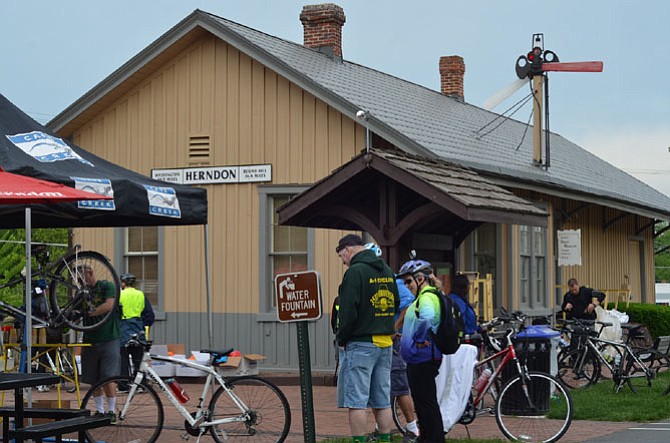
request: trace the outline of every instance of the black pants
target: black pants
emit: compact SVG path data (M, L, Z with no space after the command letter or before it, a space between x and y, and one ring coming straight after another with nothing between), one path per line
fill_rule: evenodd
M141 362L143 354L143 349L140 347L129 347L121 346L121 376L126 377L130 377L134 373L133 371L138 368ZM130 367L129 362L129 358L132 359L132 368Z
M416 412L420 434L420 441L430 443L444 443L444 434L442 418L436 396L436 391L435 378L439 371L441 361L437 360L433 360L425 363L417 364L407 364L407 372L409 385Z

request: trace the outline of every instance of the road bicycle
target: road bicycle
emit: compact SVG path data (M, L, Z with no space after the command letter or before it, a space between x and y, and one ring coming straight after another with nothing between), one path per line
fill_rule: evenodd
M107 258L101 254L94 251L80 251L80 246L76 245L50 263L48 246L44 244L32 244L31 249L36 265L32 272L33 279L43 279L47 284L49 295L49 315L47 319L41 319L32 315L33 322L53 328L70 328L80 331L92 331L98 329L116 314L120 290L120 283L116 271ZM104 314L95 316L90 315L97 307L104 303L109 296L114 296L114 307ZM0 309L14 316L26 316L25 312L0 300ZM25 276L20 276L0 285L0 290L25 284Z
M505 336L500 334L490 333L487 337L487 341L483 342L481 334L474 334L471 336L466 336L463 343L472 345L480 349L480 355L483 357L488 352L497 352L501 350L501 345L500 338ZM391 400L392 414L393 421L400 434L404 435L407 431L407 420L400 406L400 401L398 396L393 396ZM500 388L499 383L496 383L496 386L492 386L491 389Z
M629 344L607 339L600 338L600 331L611 323L598 322L603 326L597 331L589 327L594 322L577 319L565 321L565 327L571 329L571 337L577 344L566 347L558 355L558 376L568 386L574 388L584 388L596 383L601 376L603 366L611 373L615 392L619 392L624 385L628 385L633 392L638 393L641 389L651 387L656 375L657 369L650 364L667 357L655 356L656 351L648 349L633 348Z
M73 393L77 390L78 378L78 373L75 372L75 367L73 364L73 357L70 348L66 346L55 345L46 349L41 349L35 356L33 360L37 362L38 368L41 367L53 373L61 376L60 388L69 393ZM55 361L52 356L52 352L54 353ZM41 361L43 357L44 361Z
M571 426L573 412L573 404L569 391L555 376L539 371L530 371L518 357L512 338L516 332L516 327L511 327L506 331L502 349L484 358L475 365L475 376L471 396L459 423L466 425L472 423L478 414L492 412L501 431L511 441L537 442L553 442L559 440ZM484 331L488 331L507 323L523 324L523 315L517 312L505 317L500 317L482 325ZM489 340L488 333L483 332L484 340ZM489 396L493 399L493 403L484 400Z
M243 440L247 442L283 442L288 434L291 422L291 414L288 402L282 391L274 384L258 376L244 376L228 379L217 373L217 367L232 350L221 351L205 350L200 352L210 354L210 366L188 360L150 354L151 342L141 336L133 335L126 346L143 348L142 361L132 377L113 377L92 386L83 399L81 407L95 410L93 394L106 386L116 390L115 425L86 431L90 441L147 443L157 441L163 428L164 410L159 394L167 398L169 402L184 418L186 432L182 437L186 439L190 436L200 437L209 432L216 442ZM190 413L168 386L150 366L152 360L182 365L199 370L207 375L202 392L197 401L196 410ZM123 391L116 389L119 385L123 386Z

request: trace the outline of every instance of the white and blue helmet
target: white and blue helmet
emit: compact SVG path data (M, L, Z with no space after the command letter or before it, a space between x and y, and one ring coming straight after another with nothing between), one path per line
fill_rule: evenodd
M364 244L364 249L373 251L375 253L376 257L381 257L382 253L382 251L380 247L376 244L372 242L371 242Z

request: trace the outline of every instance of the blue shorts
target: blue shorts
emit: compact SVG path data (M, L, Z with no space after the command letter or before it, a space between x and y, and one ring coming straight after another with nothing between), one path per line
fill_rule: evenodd
M391 397L394 397L404 395L409 395L410 393L406 369L406 365L400 354L400 340L398 339L393 341L393 350L391 374Z
M337 406L341 408L360 409L370 408L379 409L390 408L390 395L392 347L380 348L371 343L363 342L349 342L340 357L340 372L338 376L337 397Z

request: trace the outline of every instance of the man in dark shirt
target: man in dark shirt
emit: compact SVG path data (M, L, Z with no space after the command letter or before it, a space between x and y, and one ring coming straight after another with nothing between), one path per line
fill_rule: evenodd
M587 287L581 286L576 278L571 278L568 282L568 291L564 296L563 303L561 307L563 311L567 313L567 319L575 318L580 319L596 319L596 306L600 305L605 298L605 294Z

